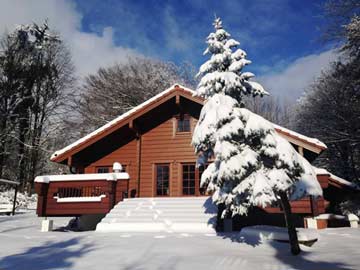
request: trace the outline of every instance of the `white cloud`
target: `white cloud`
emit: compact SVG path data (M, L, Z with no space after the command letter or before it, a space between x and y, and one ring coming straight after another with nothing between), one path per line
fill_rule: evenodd
M301 96L304 91L320 75L323 70L327 69L332 61L336 60L337 56L336 52L333 50L328 50L321 53L308 55L297 59L286 67L282 72L275 73L259 76L257 80L269 91L271 95L289 100L290 101L294 101Z
M128 48L121 47L114 44L113 37L113 31L111 27L104 28L101 37L93 33L81 32L81 25L82 15L77 11L74 3L69 0L39 0L35 1L19 0L1 0L0 19L0 35L6 30L11 31L17 24L26 24L31 22L42 23L47 17L49 20L50 27L58 32L69 46L72 54L74 63L77 69L78 75L85 75L89 73L94 72L100 67L112 64L116 62L124 62L129 54L137 54L136 52Z

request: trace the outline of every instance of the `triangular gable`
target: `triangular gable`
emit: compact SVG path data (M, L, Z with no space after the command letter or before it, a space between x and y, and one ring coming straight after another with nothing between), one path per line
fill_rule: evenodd
M193 96L194 91L185 87L178 85L174 85L169 88L123 114L99 128L69 145L58 151L54 152L50 159L55 162L60 162L64 160L69 156L74 154L82 150L88 146L103 138L117 129L126 124L130 122L137 117L145 113L159 105L176 96L182 96L192 100L200 104L203 104L203 99Z
M174 85L169 88L130 110L87 135L60 150L56 151L51 157L51 161L57 162L61 162L110 134L121 127L127 124L132 125L132 121L170 99L176 97L177 99L181 96L191 100L202 105L204 101L202 98L194 97L194 91L188 88L178 85ZM317 154L326 149L326 145L317 139L308 137L290 130L274 124L275 130L282 136L290 142L300 146Z

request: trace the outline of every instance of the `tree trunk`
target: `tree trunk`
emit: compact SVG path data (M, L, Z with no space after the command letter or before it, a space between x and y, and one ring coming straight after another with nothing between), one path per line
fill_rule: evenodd
M19 128L18 149L18 161L19 159L18 167L17 180L20 184L20 191L22 192L25 190L26 186L26 181L25 177L26 173L26 159L25 146L26 134L28 127L27 120L24 115L20 117L19 124Z
M0 123L0 178L4 177L3 176L3 170L5 166L6 153L6 149L7 137L6 139L7 133L6 135L7 131L7 115L4 115L3 118Z
M290 246L291 246L291 253L294 255L298 255L301 251L298 240L296 229L293 222L292 217L291 208L286 192L281 191L283 192L279 192L280 200L281 198L281 203L284 213L286 223L288 230Z

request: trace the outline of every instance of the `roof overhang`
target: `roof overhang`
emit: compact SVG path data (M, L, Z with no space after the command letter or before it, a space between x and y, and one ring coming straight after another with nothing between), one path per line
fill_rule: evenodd
M69 158L79 152L115 132L119 129L125 126L134 131L136 125L134 123L138 118L155 109L161 105L174 98L175 103L180 103L181 97L194 102L203 106L204 99L194 96L194 91L185 87L177 85L173 85L173 86L162 92L118 117L92 132L60 150L56 151L51 157L51 161L61 163L65 161L69 164L70 163Z
M178 106L181 102L185 102L189 101L201 106L205 103L203 99L194 95L195 91L179 85L174 85L169 88L130 110L101 127L60 150L56 151L51 157L51 161L71 165L73 162L72 157L76 154L82 151L86 155L91 152L90 149L92 145L102 140L108 136L113 136L117 141L123 133L126 138L131 138L130 134L125 133L135 129L136 125L135 122L146 114L169 101L173 99ZM326 145L317 139L308 137L280 126L274 124L274 127L277 132L291 143L301 147L317 155L326 149ZM125 129L120 133L119 129ZM188 107L191 104L188 102Z
M323 168L321 168L313 167L315 172L317 175L318 176L324 176L327 178L328 184L328 185L341 189L347 189L355 191L360 191L360 187L349 181L335 175Z

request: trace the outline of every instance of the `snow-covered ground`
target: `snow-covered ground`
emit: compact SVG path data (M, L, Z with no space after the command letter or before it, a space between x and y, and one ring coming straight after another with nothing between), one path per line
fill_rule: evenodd
M302 246L304 252L296 258L290 254L288 244L271 241L261 240L254 234L229 234L225 235L205 234L183 234L179 233L149 234L102 233L94 232L56 232L40 233L40 220L32 210L13 216L0 216L0 269L22 269L26 270L61 269L74 269L78 270L87 269L167 269L249 269L253 270L302 269L326 270L337 269L360 269L360 229L343 228L319 230L319 241L311 247ZM55 218L55 227L67 225L69 218Z

